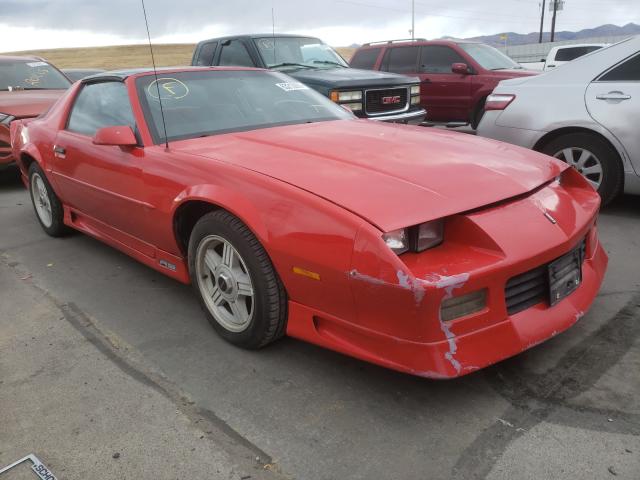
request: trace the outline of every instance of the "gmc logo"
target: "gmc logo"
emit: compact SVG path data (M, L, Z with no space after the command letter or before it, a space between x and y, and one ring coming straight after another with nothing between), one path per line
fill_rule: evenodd
M382 97L382 104L386 105L390 105L397 104L401 103L401 97L399 96L388 96L386 97Z

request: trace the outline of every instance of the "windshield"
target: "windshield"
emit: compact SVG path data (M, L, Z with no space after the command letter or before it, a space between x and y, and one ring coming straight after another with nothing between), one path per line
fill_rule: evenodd
M46 62L34 60L33 61L23 60L18 61L4 61L0 62L0 90L23 90L46 89L66 89L70 86L70 82L65 76L52 66Z
M354 118L352 114L346 111L315 91L283 74L263 71L194 71L173 73L161 76L156 82L154 75L142 76L135 81L146 119L156 143L164 143L164 133L158 97L158 88L161 95L168 140L172 141L237 131L243 131L274 126Z
M267 37L254 39L254 41L267 68L324 68L349 67L342 57L338 53L329 46L314 38L302 37Z
M515 69L522 69L520 65L504 54L491 46L483 44L465 43L458 43L459 47L469 54L474 60L484 68L488 70Z

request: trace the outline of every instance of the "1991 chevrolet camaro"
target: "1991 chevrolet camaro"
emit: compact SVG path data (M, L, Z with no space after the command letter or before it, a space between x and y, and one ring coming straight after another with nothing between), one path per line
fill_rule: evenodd
M42 228L55 237L70 227L94 236L173 278L193 285L210 322L224 339L246 348L260 348L286 334L400 371L431 378L454 378L512 356L553 336L574 324L591 305L603 278L608 259L596 236L599 197L581 174L556 159L514 146L461 134L359 120L318 93L280 73L238 68L184 68L153 71L106 72L77 83L43 118L12 123L13 148Z

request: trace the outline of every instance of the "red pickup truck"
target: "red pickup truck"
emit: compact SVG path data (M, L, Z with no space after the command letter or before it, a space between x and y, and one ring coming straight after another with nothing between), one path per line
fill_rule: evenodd
M491 46L477 42L442 40L428 41L424 39L415 40L398 40L368 43L359 48L351 59L350 66L355 68L385 71L419 77L421 81L421 104L427 111L427 120L437 122L446 122L453 125L470 123L475 130L483 114L485 99L501 80L538 74L537 72L526 70L510 58Z

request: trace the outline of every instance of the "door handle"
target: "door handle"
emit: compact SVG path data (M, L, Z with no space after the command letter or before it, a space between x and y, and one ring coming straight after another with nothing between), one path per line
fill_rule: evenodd
M66 158L66 149L63 147L56 145L54 145L53 149L54 155L55 157L62 158Z
M629 95L627 95L622 92L618 91L613 91L606 94L601 94L596 96L596 99L601 100L611 100L618 101L627 100L633 98Z

